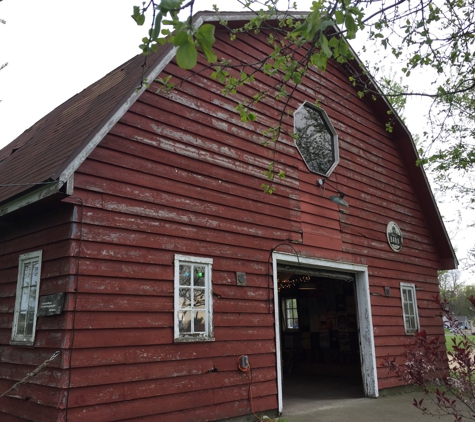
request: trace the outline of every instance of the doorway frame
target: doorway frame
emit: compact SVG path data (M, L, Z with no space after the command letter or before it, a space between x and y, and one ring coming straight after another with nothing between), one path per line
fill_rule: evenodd
M283 409L282 380L281 355L281 344L279 306L279 297L277 281L278 274L277 269L277 264L297 264L303 267L317 268L332 271L346 272L354 274L355 278L355 289L357 308L358 331L360 348L360 354L363 385L366 397L373 397L375 398L379 396L375 349L371 308L369 285L368 270L367 266L340 262L316 258L302 257L295 256L297 255L278 252L273 252L274 309L276 349L276 361L278 392L278 398L279 412L281 413Z

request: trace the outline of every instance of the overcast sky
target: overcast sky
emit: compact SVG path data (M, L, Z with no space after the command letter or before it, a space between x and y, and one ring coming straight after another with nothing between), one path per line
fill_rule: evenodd
M142 4L142 0L83 0L74 2L66 0L3 0L0 4L0 19L5 20L6 24L0 23L0 65L8 61L8 66L0 71L0 148L9 143L50 111L139 52L138 45L147 28L137 26L130 16L134 5ZM218 4L222 10L240 10L236 1L229 0L196 0L194 11L211 10L213 2ZM418 131L422 107L417 103L407 105L405 114L408 118L408 125L411 130ZM463 256L465 247L462 238L467 231L461 230L455 242ZM303 10L310 0L299 0L299 10Z
M0 65L8 61L8 66L0 71L0 148L9 143L38 120L54 108L139 52L138 45L146 29L138 27L130 17L134 0L83 0L75 2L64 0L3 0L0 4L0 19L6 20L6 24L0 24Z

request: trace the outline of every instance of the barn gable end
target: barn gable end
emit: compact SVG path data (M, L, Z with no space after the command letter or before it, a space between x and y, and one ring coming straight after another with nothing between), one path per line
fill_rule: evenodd
M381 367L382 358L389 353L401 355L407 338L402 310L401 283L415 287L419 325L430 334L442 334L442 323L430 298L438 292L437 269L453 266L457 262L434 202L421 208L419 188L432 198L422 170L409 168L411 139L402 125L391 134L385 131L385 101L360 101L345 69L332 62L325 74L311 71L289 101L290 110L297 110L305 101L316 102L325 110L338 135L340 161L322 188L316 182L323 177L309 171L294 143L292 113L283 116L283 133L278 144L265 147L262 132L280 119L282 102L269 97L255 105L258 121L242 122L235 110L237 103L274 84L268 76L256 73L256 85L244 86L236 96L222 96L222 87L201 61L193 77L169 59L174 51L164 49L146 71L161 77L171 75L179 89L164 93L157 81L137 92L137 58L117 72L131 76L115 83L97 82L111 103L74 144L36 180L74 181L73 190L57 192L57 196L9 212L0 218L8 235L1 239L0 315L2 326L0 388L5 390L58 349L61 357L33 381L0 401L0 411L10 419L38 420L39 411L45 420L92 421L117 420L218 420L282 408L281 379L289 370L288 362L296 362L290 371L320 371L333 353L341 359L334 365L359 367L360 352L354 349L357 328L367 320L367 354L374 360L372 388L365 388L368 395L377 396L379 390L401 384ZM176 341L174 311L178 289L174 262L177 256L209 259L213 331L212 341ZM40 296L65 292L65 305L60 315L39 317L34 348L10 345L19 255L37 249L44 251ZM258 60L269 48L266 33L241 35L231 42L226 30L217 27L216 55L234 60ZM263 193L264 171L272 159L286 177L275 181L276 189L272 195ZM286 325L286 316L274 310L292 297L298 301L298 327ZM403 234L402 248L398 253L389 246L386 230L389 222L395 221ZM238 370L238 358L248 356L252 372L253 400L250 408L248 372ZM341 207L327 198L335 193L330 184L345 193L349 207ZM0 206L24 196L22 189L3 194ZM12 154L0 166L23 166ZM64 104L65 110L73 110L79 99ZM326 345L326 332L340 340ZM93 115L94 101L84 102ZM32 138L38 145L45 141L42 136ZM358 374L364 385L370 375ZM316 288L302 294L305 284ZM45 130L41 120L35 133ZM26 217L31 223L19 227ZM331 290L332 298L321 299Z

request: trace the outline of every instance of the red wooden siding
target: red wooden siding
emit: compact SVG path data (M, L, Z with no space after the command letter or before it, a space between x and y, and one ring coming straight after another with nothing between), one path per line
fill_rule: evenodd
M239 98L254 96L254 88L245 87L240 97L222 97L221 87L206 71L182 84L181 89L166 95L157 94L155 83L116 125L76 173L75 194L85 199L79 289L70 406L70 417L79 420L100 420L105 414L118 413L121 418L140 416L175 418L175 411L195 408L193 416L213 406L217 419L249 412L246 401L247 377L236 370L237 356L248 353L255 372L255 410L277 407L276 397L274 329L268 290L267 263L271 249L279 243L292 241L303 254L369 265L378 365L392 341L392 353L402 353L401 345L409 339L404 335L399 287L399 281L415 282L426 291L435 292L437 257L396 145L365 102L349 95L346 77L333 67L324 75L314 74L289 102L293 110L303 101L319 99L339 133L341 162L331 179L348 195L351 207L342 211L324 197L315 183L318 176L309 173L288 135L276 147L276 164L287 172L272 196L263 194L260 185L272 150L263 146L260 131L274 124L281 104L269 97L258 106L259 123L242 123L234 110ZM207 344L173 344L173 257L175 253L214 257L213 273L215 342ZM264 34L248 36L231 43L223 33L217 45L218 56L257 57L268 49ZM397 221L404 233L404 249L399 255L390 250L384 235L388 218ZM418 291L421 324L430 331L439 332L438 320L432 318L429 296ZM247 288L236 287L236 270L247 272ZM397 382L380 369L380 387L394 386ZM188 74L171 63L165 71L185 78ZM267 76L256 75L262 89L273 83ZM284 118L284 130L292 132L293 119ZM145 356L131 355L136 347L147 349ZM382 297L383 286L391 287L391 298Z
M367 102L360 100L342 70L332 63L325 74L311 73L288 102L291 112L305 101L318 101L327 112L339 135L340 163L329 180L347 194L350 208L340 209L327 198L332 191L316 187L318 176L309 172L294 145L292 113L284 117L282 140L275 145L276 168L287 173L272 196L262 193L263 172L274 155L274 146L264 147L261 131L275 125L283 102L269 97L255 105L259 121L243 123L234 109L240 99L252 98L257 88L244 85L238 96L223 97L221 85L202 67L194 78L171 62L165 70L181 88L167 94L157 93L158 84L153 83L88 157L75 174L74 196L63 201L74 203L73 225L68 215L52 216L27 228L16 239L5 238L7 253L0 261L0 343L9 344L19 253L43 248L42 294L74 289L72 275L77 273L77 294L69 296L63 316L39 319L36 347L42 350L30 363L39 364L57 348L73 347L71 370L62 374L54 369L60 360L35 381L40 387L22 387L35 398L19 410L12 410L17 399L7 398L6 412L31 421L40 401L45 402L44 420L53 421L67 404L68 421L140 420L202 421L249 414L248 377L237 369L238 355L248 354L252 368L254 411L278 408L272 288L269 261L274 247L289 242L303 255L368 266L377 361L379 366L387 354L399 356L410 337L404 335L399 282L416 283L421 326L433 335L443 333L430 297L437 292L438 256L398 149L398 139L387 133ZM173 260L175 253L213 258L214 342L173 343ZM216 53L233 61L258 59L269 50L266 33L243 35L232 43L225 31L217 31ZM394 219L403 230L404 244L401 253L392 252L386 241L386 223ZM0 365L0 388L9 387L12 364L27 372L26 359ZM380 389L397 385L399 381L378 367ZM275 84L268 76L256 74L257 87L264 90ZM236 286L236 270L247 274L247 287ZM67 400L59 391L69 383L71 387ZM384 286L391 287L391 297L384 297ZM290 253L292 248L282 245L277 250ZM11 354L11 346L1 346Z
M27 383L0 400L0 420L5 421L35 420L49 422L59 420L59 408L64 407L64 398L63 389L67 383L66 379L67 373L62 371L67 354L65 350L68 346L65 333L68 322L68 312L61 315L38 318L34 348L9 345L11 336L18 271L18 260L20 254L38 250L43 251L40 291L40 296L67 291L72 280L72 272L70 267L72 206L62 205L53 210L36 211L35 215L21 215L7 227L2 227L0 269L0 392L4 392L53 355L57 349L62 353L46 368Z

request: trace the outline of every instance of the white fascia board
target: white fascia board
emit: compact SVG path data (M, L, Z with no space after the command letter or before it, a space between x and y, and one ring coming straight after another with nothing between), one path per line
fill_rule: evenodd
M100 129L87 145L64 170L61 174L59 179L64 181L70 178L71 176L86 159L89 155L100 142L120 119L129 109L147 88L147 84L142 84L142 88L138 88L133 93L121 106L107 122ZM147 81L151 83L164 69L173 58L175 56L177 48L173 47L154 69L153 68L147 77Z
M65 181L56 181L43 185L37 189L28 193L5 204L0 206L0 216L2 216L29 205L42 199L59 192L64 185L65 187L65 192L68 196L72 195L74 186L74 178L72 174L71 177Z
M24 195L5 204L0 207L0 216L8 214L16 210L31 204L58 192L64 184L65 182L57 181L46 185L44 185L37 189Z

